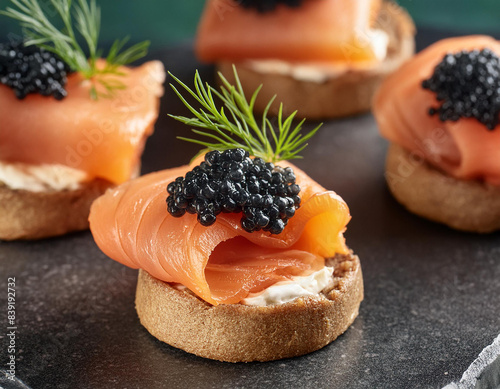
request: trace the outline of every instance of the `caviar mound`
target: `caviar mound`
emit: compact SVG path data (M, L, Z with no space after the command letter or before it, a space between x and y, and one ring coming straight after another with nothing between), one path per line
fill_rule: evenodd
M67 81L67 76L72 72L67 64L54 54L35 46L25 46L22 42L16 43L0 43L0 83L10 87L15 93L17 99L23 99L29 94L37 93L43 96L52 96L57 100L61 100L67 96L67 92L65 88Z
M486 126L491 131L499 124L500 104L500 57L489 49L485 48L481 50L463 51L453 54L446 54L441 63L437 65L432 76L422 82L422 87L436 93L436 98L441 104L438 108L430 107L429 114L438 116L441 121L457 121L461 118L474 118Z
M244 213L240 223L247 232L264 230L276 234L281 233L300 204L300 186L296 184L296 177L291 167L282 168L260 158L249 159L249 153L242 149L231 149L223 152L213 151L207 153L203 162L186 173L185 177L178 177L166 187L169 194L167 199L168 211L173 217L181 217L187 212L191 214L197 214L198 220L203 226L209 226L215 223L217 216L221 213Z
M300 7L303 1L304 0L233 0L241 6L245 8L251 8L256 10L261 13L269 12L275 10L277 6L282 4L293 8Z

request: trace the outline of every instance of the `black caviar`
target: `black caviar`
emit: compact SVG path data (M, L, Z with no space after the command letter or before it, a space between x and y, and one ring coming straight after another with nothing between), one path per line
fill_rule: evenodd
M258 158L250 159L248 153L242 149L231 149L223 152L211 151L205 155L205 161L188 173L183 177L179 177L168 185L167 190L169 194L167 201L169 213L176 217L181 217L186 213L197 214L198 220L203 226L209 226L213 224L220 213L242 213L241 225L248 232L263 230L276 234L281 233L287 224L289 218L293 217L301 201L299 196L300 188L296 182L296 178L292 168L283 168Z
M38 93L44 96L52 96L59 101L68 95L65 89L67 80L67 76L70 72L68 65L52 53L35 46L25 46L20 42L18 43L0 43L0 83L5 85L13 89L17 98L22 99L32 93Z
M437 108L433 107L428 110L430 115L439 115L440 121L456 121L462 118L475 118L492 131L499 123L500 105L500 58L488 48L482 50L464 51L454 54L447 54L441 63L437 65L431 78L423 81L422 87L436 93L437 100L443 103Z
M263 13L269 12L274 10L278 4L282 4L286 5L290 7L298 7L302 4L303 0L233 0L245 8L255 8L258 12Z

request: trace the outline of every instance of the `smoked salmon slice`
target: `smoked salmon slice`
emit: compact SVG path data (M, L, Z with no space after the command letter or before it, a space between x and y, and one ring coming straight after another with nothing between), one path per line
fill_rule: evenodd
M211 62L225 60L236 61L248 59L278 59L286 61L345 61L347 56L350 61L368 61L377 60L376 55L369 41L369 29L379 12L382 0L305 0L300 7L292 8L280 4L274 11L262 14L253 9L246 9L233 0L208 0L199 27L196 48L197 55L202 61Z
M117 184L128 180L136 171L146 138L152 133L154 124L158 116L159 100L163 93L162 85L165 78L163 66L159 61L153 61L136 68L121 67L118 70L126 74L118 80L124 83L126 88L122 90L117 90L112 98L101 97L97 102L90 98L91 84L76 73L69 76L66 88L68 95L63 101L37 95L29 95L23 100L18 100L11 89L0 84L0 160L6 162L19 162L31 164L61 164L85 171L90 179L101 178Z
M302 204L280 235L273 235L262 231L251 233L244 231L240 224L241 214L218 214L216 223L209 227L204 227L198 223L196 215L187 214L177 219L168 213L166 202L168 184L192 169L192 165L167 170L143 176L112 189L93 203L90 215L90 228L97 244L103 252L113 259L132 268L142 268L154 277L163 281L183 284L202 299L213 305L237 303L247 296L249 292L258 292L276 282L288 279L292 276L308 274L323 267L325 258L349 251L345 244L343 233L350 218L348 206L336 193L326 190L297 168L293 167L301 189Z
M464 50L468 51L487 48L500 55L500 43L491 37L483 36L470 36L443 40L427 48L393 74L387 78L374 98L374 113L382 134L386 138L415 154L415 158L424 158L436 167L457 178L483 180L494 185L500 185L500 128L488 132L486 127L474 118L462 118L455 122L449 121L441 122L437 115L432 116L428 114L429 108L439 106L435 93L422 88L422 81L431 77L435 68L448 53L454 54Z

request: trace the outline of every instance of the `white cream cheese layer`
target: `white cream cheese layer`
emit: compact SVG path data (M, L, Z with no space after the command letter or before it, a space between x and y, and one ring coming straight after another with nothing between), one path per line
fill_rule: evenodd
M9 188L15 190L25 190L33 192L41 192L49 190L54 190L58 191L65 190L75 190L80 188L82 183L89 180L86 173L82 171L62 165L54 164L49 164L35 165L20 163L11 163L0 161L0 182Z
M316 295L333 282L333 267L324 267L324 268L311 274L311 275L302 277L298 276L289 281L279 282L258 293L251 294L246 298L241 301L241 304L256 306L265 306L285 303L304 296Z
M270 59L268 60L250 60L246 62L251 69L259 73L276 74L288 76L300 81L322 83L333 77L336 77L352 69L351 65L347 62L331 63L292 63L280 60ZM381 30L371 30L357 37L361 44L370 44L379 62L362 64L357 64L356 69L369 69L385 59L387 55L389 40L387 33Z

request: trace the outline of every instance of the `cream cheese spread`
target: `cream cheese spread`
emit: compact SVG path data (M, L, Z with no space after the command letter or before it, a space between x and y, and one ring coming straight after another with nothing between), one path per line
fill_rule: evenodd
M335 63L295 63L274 59L267 59L265 60L250 60L246 62L251 69L259 73L263 73L278 74L288 76L300 81L322 83L333 77L336 77L354 68L348 61ZM369 44L371 47L378 61L383 61L387 56L389 41L389 36L382 30L372 29L357 37L361 44ZM365 64L355 64L361 69L370 69L370 66L376 66L380 62L369 62Z
M74 190L79 189L84 182L89 180L87 174L83 171L62 165L56 164L46 164L36 165L21 163L12 163L0 161L0 182L13 190L25 190L33 192L43 192L49 190L61 191L64 190Z
M320 270L315 272L308 276L297 276L292 278L292 280L279 282L258 293L251 294L246 298L241 301L241 304L256 306L265 306L285 303L293 300L299 297L315 295L319 293L333 282L333 267L325 267Z

